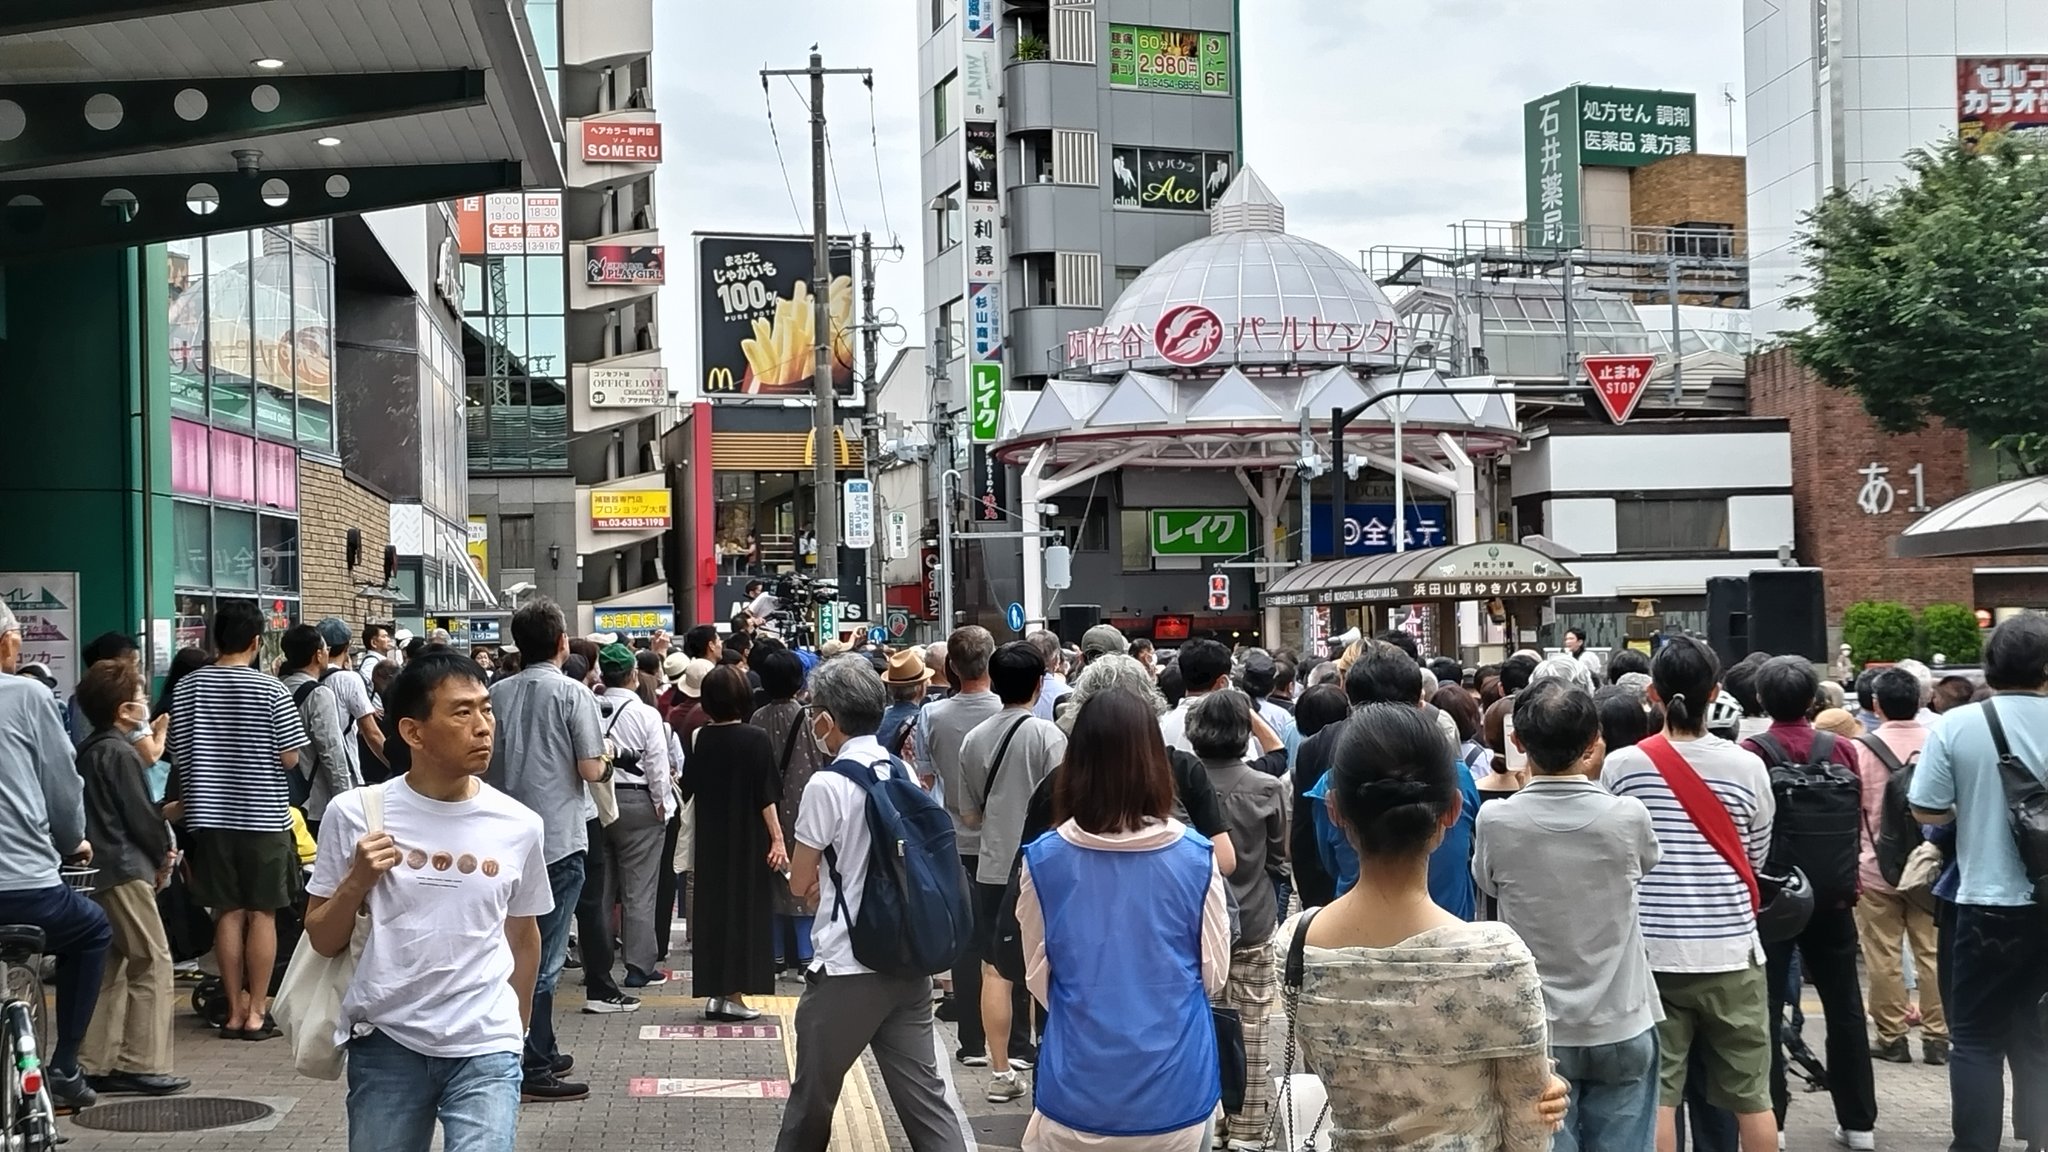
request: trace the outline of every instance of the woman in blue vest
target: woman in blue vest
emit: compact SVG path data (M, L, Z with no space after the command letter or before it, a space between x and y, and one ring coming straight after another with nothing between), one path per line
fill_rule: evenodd
M1222 1094L1209 999L1227 983L1231 952L1225 888L1208 841L1171 818L1175 794L1167 756L1151 705L1130 692L1115 690L1092 696L1080 706L1053 790L1055 828L1024 849L1016 907L1030 991L1046 1008L1033 1114L1023 1141L1024 1152L1119 1149L1125 1152L1194 1152L1208 1147L1210 1121Z

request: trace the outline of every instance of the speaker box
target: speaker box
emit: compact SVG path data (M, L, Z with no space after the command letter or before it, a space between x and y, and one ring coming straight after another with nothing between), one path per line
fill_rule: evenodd
M1094 604L1068 604L1061 607L1058 632L1062 642L1077 644L1088 629L1102 623L1103 619L1101 606Z
M1748 637L1749 621L1749 582L1747 577L1735 576L1709 577L1706 583L1707 611L1707 634L1710 645L1725 668L1737 663L1747 655L1750 649Z
M1822 570L1815 568L1774 568L1753 570L1748 580L1748 648L1776 655L1797 655L1820 664L1829 660Z

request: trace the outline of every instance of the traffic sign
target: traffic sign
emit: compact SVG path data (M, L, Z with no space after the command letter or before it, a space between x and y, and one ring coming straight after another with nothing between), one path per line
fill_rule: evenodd
M887 629L881 626L875 626L868 629L867 638L870 643L879 645L885 643L889 637L889 633Z
M1010 630L1020 634L1024 631L1026 619L1023 607L1019 602L1010 602L1007 607L1005 614L1006 622Z
M1209 576L1207 606L1210 611L1226 611L1230 606L1230 579L1227 574L1217 573Z
M1582 359L1596 397L1613 423L1619 425L1627 421L1647 389L1647 379L1655 360L1649 355L1589 355Z

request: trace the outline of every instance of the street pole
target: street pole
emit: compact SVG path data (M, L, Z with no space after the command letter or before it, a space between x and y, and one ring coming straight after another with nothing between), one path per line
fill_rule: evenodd
M879 445L878 412L878 376L879 334L875 309L875 277L874 250L870 232L862 230L860 243L862 262L862 287L863 413L862 418L863 474L868 483L875 521L883 521L880 501L876 498L875 463ZM883 550L879 543L881 536L864 551L865 561L863 569L867 585L865 609L872 614L875 603L882 598L881 557ZM883 523L876 523L877 531L887 531ZM882 621L870 618L871 625Z
M1678 260L1674 255L1668 266L1667 288L1671 312L1671 334L1672 380L1670 400L1674 407L1682 404L1683 384L1681 315L1679 309L1679 269Z
M840 533L836 467L836 398L833 379L834 344L830 318L830 293L831 285L827 183L825 80L829 75L857 75L871 80L870 69L826 69L820 52L813 50L806 69L762 70L764 76L806 76L810 79L813 245L812 291L814 332L813 433L814 534L820 575L829 580L837 580Z
M937 513L938 527L938 573L939 609L938 630L940 640L949 637L954 628L954 552L952 536L953 499L951 487L960 474L953 466L956 462L956 446L950 390L951 386L947 355L932 356L933 372L931 393L935 410L933 458L939 473ZM946 333L935 329L932 348L943 353Z
M1397 554L1405 552L1405 468L1403 434L1403 415L1401 405L1395 404L1392 411L1394 521L1394 549ZM1403 358L1396 380L1397 387L1401 386L1411 363L1419 355L1433 356L1435 350L1432 342L1417 342Z
M1346 496L1346 478L1344 458L1344 429L1354 416L1347 415L1344 409L1333 407L1331 416L1332 502L1330 516L1331 534L1331 559L1341 559L1345 556Z
M1300 560L1304 565L1313 561L1311 518L1312 510L1312 480L1306 468L1298 471L1300 482L1301 529L1298 550ZM1300 433L1300 449L1304 459L1314 455L1313 428L1309 413L1304 409L1301 416ZM1314 607L1305 607L1301 610L1302 648L1313 656L1321 655L1308 647L1313 632Z

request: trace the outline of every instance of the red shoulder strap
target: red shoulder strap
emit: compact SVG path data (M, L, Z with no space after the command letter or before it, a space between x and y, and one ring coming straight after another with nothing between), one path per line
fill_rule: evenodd
M1750 892L1753 912L1761 907L1758 885L1741 836L1726 808L1691 766L1661 733L1641 741L1638 746L1650 759L1700 833L1742 879Z

